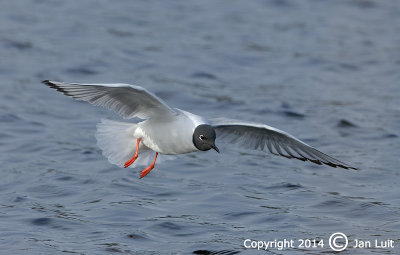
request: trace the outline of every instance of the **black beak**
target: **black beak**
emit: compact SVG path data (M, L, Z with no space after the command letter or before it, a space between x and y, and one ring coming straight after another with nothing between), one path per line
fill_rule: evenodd
M211 145L211 146L213 149L219 153L220 153L220 152L216 145L214 144Z

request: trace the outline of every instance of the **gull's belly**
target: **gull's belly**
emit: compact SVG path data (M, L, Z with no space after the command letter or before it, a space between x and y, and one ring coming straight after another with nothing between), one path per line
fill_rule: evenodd
M180 118L174 121L163 122L153 121L150 119L143 122L139 123L134 135L136 137L141 137L144 145L159 153L164 154L182 154L192 152L197 150L193 143L193 132L195 127L193 123L189 120L182 118Z

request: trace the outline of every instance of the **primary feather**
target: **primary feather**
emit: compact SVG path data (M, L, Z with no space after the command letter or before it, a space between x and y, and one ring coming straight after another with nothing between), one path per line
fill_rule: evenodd
M265 151L267 150L273 154L289 158L293 158L304 161L308 160L319 165L324 164L334 167L339 167L347 169L356 169L318 150L285 132L267 125L257 123L234 120L224 118L212 119L211 122L217 133L217 138L229 143L240 144L240 146L245 148Z
M125 118L130 118L137 117L143 119L147 119L153 117L170 117L176 113L173 109L168 106L165 102L152 93L139 86L126 84L88 84L68 83L45 80L44 84L78 100L86 101L94 105L103 106L115 111Z

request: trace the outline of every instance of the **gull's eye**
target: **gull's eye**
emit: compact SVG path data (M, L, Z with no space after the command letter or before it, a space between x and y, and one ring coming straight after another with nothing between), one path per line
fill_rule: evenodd
M202 140L206 139L204 135L200 135L199 138L201 140Z

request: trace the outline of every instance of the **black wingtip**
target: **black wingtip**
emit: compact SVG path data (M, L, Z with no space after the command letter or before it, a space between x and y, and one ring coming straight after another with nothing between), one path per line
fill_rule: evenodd
M48 86L61 92L65 92L63 91L61 91L59 87L54 83L49 80L43 80L42 83Z
M50 81L51 80L43 80L42 83L49 87L54 89L68 96L73 96L69 94L68 91L67 91L63 88L59 86L55 83Z
M324 161L324 164L330 166L334 168L338 167L348 170L358 170L357 168L346 165L339 165L328 162L326 164Z
M42 83L48 85L52 84L51 83L50 80L43 80Z
M49 80L43 80L42 83L50 87L53 87L54 89L55 86L56 85Z
M315 160L306 158L302 158L294 157L295 158L304 161L309 161L318 165L322 165L322 164L335 168L339 167L347 170L359 170L356 168L348 165L342 164L336 164L329 162L323 162L319 160Z

